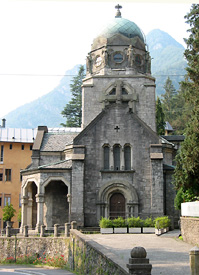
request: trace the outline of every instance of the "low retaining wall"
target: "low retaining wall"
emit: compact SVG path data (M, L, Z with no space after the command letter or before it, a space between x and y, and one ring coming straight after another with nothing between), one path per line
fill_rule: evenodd
M71 229L69 238L57 237L12 237L0 237L0 260L9 257L15 257L15 252L17 257L28 254L30 255L37 254L39 258L45 253L46 255L53 256L59 255L63 254L65 259L67 259L70 268L78 272L78 274L84 274L97 275L104 274L124 275L129 274L125 263L107 249L102 246L91 240L85 235L81 233L75 229Z
M190 244L192 244L196 246L199 246L199 218L183 217L181 217L181 234L183 238L184 241Z

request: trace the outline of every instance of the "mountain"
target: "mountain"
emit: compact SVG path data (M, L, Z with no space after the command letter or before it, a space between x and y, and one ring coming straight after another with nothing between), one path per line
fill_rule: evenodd
M77 64L72 70L68 70L56 88L47 94L30 103L24 105L11 112L5 117L7 127L20 128L35 128L39 125L45 125L49 127L60 127L60 123L65 123L65 118L60 114L66 104L71 99L70 86L72 76L77 75L79 66ZM152 74L156 79L156 95L160 96L165 92L163 87L168 76L170 77L175 88L179 89L179 82L182 80L185 73L186 62L183 56L184 47L168 34L158 29L155 29L149 33L146 37L147 44L152 58Z
M6 127L15 128L35 128L39 125L45 125L49 127L60 127L60 123L64 123L66 122L61 113L61 112L70 99L71 97L70 88L70 84L73 77L78 74L78 69L80 65L76 65L73 69L66 71L64 76L57 87L47 94L31 102L19 107L5 116L6 120Z
M179 88L179 82L183 80L185 72L185 68L187 64L183 56L185 48L173 38L169 34L158 29L155 29L148 33L146 39L149 49L150 54L152 58L152 74L156 79L156 95L161 96L165 92L163 87L169 75L176 90Z

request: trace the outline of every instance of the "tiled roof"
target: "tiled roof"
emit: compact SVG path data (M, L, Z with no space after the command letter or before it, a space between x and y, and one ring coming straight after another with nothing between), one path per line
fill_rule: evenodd
M40 151L42 152L47 151L47 152L56 151L63 151L65 148L65 146L73 143L73 139L75 138L78 133L79 132L74 133L70 132L72 133L45 133Z

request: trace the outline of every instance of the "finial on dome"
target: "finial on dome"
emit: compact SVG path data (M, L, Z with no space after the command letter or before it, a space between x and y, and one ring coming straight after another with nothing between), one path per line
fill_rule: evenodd
M121 18L121 14L120 10L122 7L122 6L118 4L117 6L116 4L115 8L117 9L117 12L115 18Z

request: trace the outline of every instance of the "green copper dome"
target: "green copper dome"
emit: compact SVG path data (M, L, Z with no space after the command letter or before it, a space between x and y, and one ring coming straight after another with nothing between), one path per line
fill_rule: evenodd
M129 38L133 38L137 36L145 43L145 40L143 32L140 29L135 23L131 21L120 17L116 17L111 21L110 22L106 28L100 33L100 36L102 36L106 38L109 38L118 33L119 33Z

